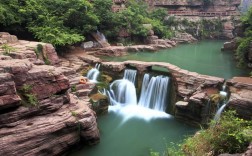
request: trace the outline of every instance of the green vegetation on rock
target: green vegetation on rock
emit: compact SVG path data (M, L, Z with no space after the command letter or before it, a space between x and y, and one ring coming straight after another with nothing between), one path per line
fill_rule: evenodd
M228 111L224 112L219 123L212 121L208 129L204 129L198 132L196 135L185 140L185 142L182 146L183 151L187 154L196 156L200 156L208 154L217 155L223 153L241 153L245 151L249 144L252 140L252 121L248 121L237 117L236 111Z
M64 46L69 45L83 41L88 34L99 30L105 33L109 38L114 39L117 37L120 30L124 29L133 37L142 37L147 35L148 31L142 24L152 24L155 32L160 36L167 36L167 31L162 22L163 18L165 15L165 11L161 9L150 11L148 11L148 6L145 1L139 1L129 0L126 4L126 8L121 11L116 13L112 12L112 0L95 0L91 1L85 0L21 0L23 1L15 0L10 1L4 0L0 2L0 28L13 32L22 30L23 31L28 31L25 33L32 33L34 37L43 42L51 43L56 46Z
M245 33L244 31L245 36L241 39L240 40L238 44L240 44L239 45L236 51L236 57L238 61L238 66L245 66L248 62L249 64L248 56L250 48L250 44L252 41L252 12L252 8L247 12L248 13L241 18L244 28L245 28Z
M241 153L245 151L249 144L252 140L252 121L245 120L238 117L235 111L230 110L223 113L220 120L217 124L216 121L212 121L207 129L203 129L201 130L193 136L186 139L184 141L181 145L177 145L181 148L174 148L174 145L168 145L166 151L161 155L166 156L188 156L186 155L195 156L214 155L218 155L224 153L228 153L232 154L237 153ZM153 151L149 151L151 156L158 156L161 154Z
M19 94L22 100L23 101L21 101L24 106L29 107L33 106L37 106L38 102L37 96L32 93L31 94L32 86L33 85L28 84L24 84L21 89L20 88Z

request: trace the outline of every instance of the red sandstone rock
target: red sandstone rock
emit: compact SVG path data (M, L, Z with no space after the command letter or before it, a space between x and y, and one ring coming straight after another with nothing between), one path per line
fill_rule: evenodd
M228 106L236 110L239 115L247 119L252 119L252 78L246 77L235 77L230 80L227 81L227 86L229 86L231 94L230 97Z
M52 44L47 44L43 45L43 53L46 58L47 56L47 58L50 62L51 66L52 65L59 63L59 59L54 47L53 46Z
M15 84L13 80L12 75L7 73L0 73L0 110L1 110L12 107L16 107L20 105L20 101L21 101L20 97L17 95L16 90Z

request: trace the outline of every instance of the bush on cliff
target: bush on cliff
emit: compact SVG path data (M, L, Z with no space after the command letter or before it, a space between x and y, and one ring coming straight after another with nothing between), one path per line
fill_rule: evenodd
M252 142L252 121L244 120L238 117L235 111L230 110L223 113L219 122L212 121L207 129L203 129L198 132L194 136L186 138L181 145L177 145L181 148L176 148L176 146L171 144L167 146L167 148L162 155L165 156L193 156L218 155L224 153L231 153L229 154L238 153L243 153L247 148L250 142ZM150 151L150 156L160 156L160 153L154 151Z
M196 156L200 156L208 154L217 155L223 153L241 153L245 151L249 144L252 140L252 121L243 120L243 119L237 117L237 114L233 111L228 111L223 113L221 119L219 123L214 122L214 121L211 123L209 128L204 130L199 131L196 135L185 140L185 142L182 146L183 151L187 154Z
M244 66L249 62L248 57L249 50L250 48L250 44L252 41L252 12L252 8L250 8L246 15L245 15L241 18L243 26L245 27L245 33L244 31L245 37L243 38L239 41L239 45L236 51L236 57L238 60L238 65L240 66Z
M0 29L13 32L17 34L21 31L24 34L32 33L34 37L41 41L51 43L56 46L63 46L73 44L84 40L89 33L98 30L100 30L112 39L116 39L120 30L125 28L133 38L143 37L146 36L149 30L143 24L152 24L155 33L160 37L166 37L170 35L163 23L166 12L164 9L157 9L150 11L146 2L143 0L138 1L130 0L126 2L126 8L121 11L116 13L112 12L111 8L113 4L112 0L95 0L91 1L87 0L10 0L0 0Z

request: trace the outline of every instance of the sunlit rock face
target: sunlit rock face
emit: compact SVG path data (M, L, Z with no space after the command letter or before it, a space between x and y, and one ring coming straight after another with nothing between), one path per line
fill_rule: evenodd
M61 155L73 145L81 141L91 145L98 143L100 138L96 120L96 113L90 107L90 103L87 96L93 89L95 85L90 83L86 84L79 84L80 75L76 73L75 69L64 67L57 67L49 65L44 65L44 62L38 64L38 58L33 48L37 47L38 42L20 41L16 41L11 35L10 39L6 39L6 44L14 48L16 52L11 52L5 55L3 49L0 50L0 144L1 148L0 155ZM53 47L49 44L43 44L46 55L50 58L51 64L56 64L58 57ZM76 85L76 92L80 93L84 89L86 94L78 95L74 95L69 88ZM4 33L8 36L10 34Z

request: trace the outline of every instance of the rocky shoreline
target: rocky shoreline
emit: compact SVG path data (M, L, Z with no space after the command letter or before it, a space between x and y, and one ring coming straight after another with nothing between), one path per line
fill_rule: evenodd
M225 81L223 78L204 75L184 70L178 67L168 63L154 62L128 61L122 62L104 62L100 59L90 55L86 52L67 54L59 58L56 53L52 45L38 42L21 41L7 33L1 33L1 42L6 43L11 50L8 53L3 47L0 51L0 144L2 148L0 155L60 155L66 151L72 146L80 141L86 144L93 145L99 143L99 132L96 120L96 114L93 110L88 95L95 90L95 84L89 82L85 84L80 84L79 81L81 77L80 71L96 63L101 63L102 69L106 74L110 74L111 77L122 74L124 69L129 66L133 67L139 71L140 75L151 70L153 65L168 69L173 82L176 95L174 99L174 115L179 119L187 120L193 123L203 123L205 117L204 110L210 95L218 93ZM252 83L251 78L235 78L226 81L230 91L230 102L229 107L236 109L239 114L244 118L251 119L252 91ZM114 47L110 46L90 53L100 55L119 56L129 51L139 51L146 50L145 48L153 49L152 46L147 45L145 46L138 46L124 47L120 46ZM169 45L176 46L175 42L169 41ZM41 45L43 50L38 54L39 45ZM46 65L49 61L51 65Z

